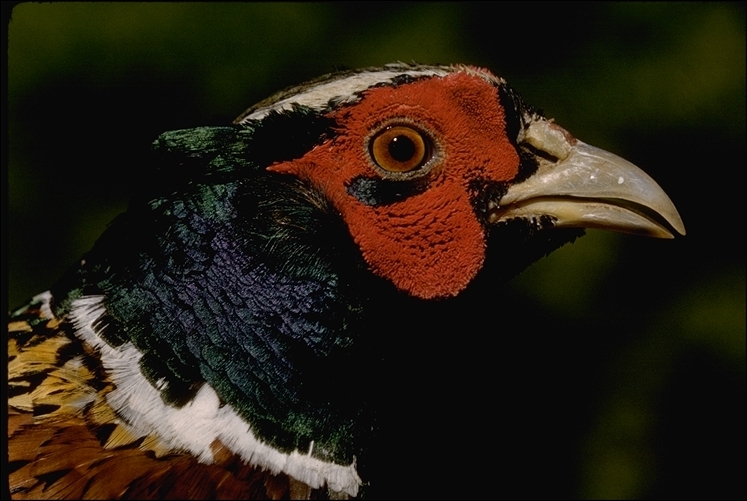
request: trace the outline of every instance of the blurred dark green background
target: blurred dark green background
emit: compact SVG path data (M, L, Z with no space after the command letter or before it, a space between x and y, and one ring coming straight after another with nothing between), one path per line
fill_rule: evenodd
M149 180L139 165L152 140L165 130L229 122L247 107L277 90L338 68L378 65L397 60L430 63L460 62L483 66L506 78L525 98L579 138L627 158L651 174L672 198L686 223L688 236L670 242L594 232L551 255L499 290L516 301L516 324L490 336L528 337L526 359L549 350L585 375L578 379L561 379L556 373L544 376L557 397L546 409L545 428L536 432L559 439L521 456L528 458L524 488L501 476L501 466L479 469L466 492L495 498L512 495L595 498L745 498L745 3L389 3L222 4L218 3L24 3L14 8L9 25L8 76L9 132L8 211L9 309L49 287L65 268L89 248L110 220L125 208L130 189ZM514 461L513 450L490 449L488 462ZM520 412L509 400L496 400L501 413ZM490 435L511 434L496 421ZM395 496L417 493L404 486Z

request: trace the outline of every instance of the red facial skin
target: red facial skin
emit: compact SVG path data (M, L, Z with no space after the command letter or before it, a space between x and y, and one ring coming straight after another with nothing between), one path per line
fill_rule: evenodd
M328 197L343 217L366 262L374 273L392 281L396 287L418 297L426 299L452 296L464 289L481 268L485 257L486 236L484 227L477 217L471 204L469 183L474 180L508 182L518 174L519 156L506 134L505 115L495 86L474 73L460 71L443 77L434 77L406 84L368 89L357 103L333 111L330 115L340 126L337 136L315 147L301 158L271 166L270 171L295 175L312 183ZM370 155L369 143L380 130L391 124L409 124L430 135L434 144L434 157L423 169L427 189L400 201L377 207L367 205L348 193L347 186L357 177L385 179L389 173L376 166Z

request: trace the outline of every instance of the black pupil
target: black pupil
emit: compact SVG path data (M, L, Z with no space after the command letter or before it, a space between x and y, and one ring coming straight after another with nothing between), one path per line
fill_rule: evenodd
M392 139L388 146L389 152L392 158L399 162L406 162L412 158L416 149L415 145L411 139L403 135L399 135Z

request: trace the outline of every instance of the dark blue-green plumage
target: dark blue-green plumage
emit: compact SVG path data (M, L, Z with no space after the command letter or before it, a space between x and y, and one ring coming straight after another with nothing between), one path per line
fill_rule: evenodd
M108 315L101 319L103 339L114 346L130 341L143 353L140 368L152 383L165 379L164 400L173 405L185 405L206 381L272 445L283 451L308 450L313 440L316 454L326 459L350 464L373 423L362 414L361 371L363 339L361 309L363 278L368 274L347 233L330 206L299 181L265 173L273 145L305 147L329 131L321 127L314 137L307 126L313 115L302 108L290 113L278 114L256 126L238 126L167 132L152 147L157 164L153 179L146 180L143 195L133 201L127 213L117 218L88 255L53 289L57 314L62 316L69 301L81 295L103 294ZM303 139L292 133L295 121L306 124ZM255 147L259 140L269 151Z

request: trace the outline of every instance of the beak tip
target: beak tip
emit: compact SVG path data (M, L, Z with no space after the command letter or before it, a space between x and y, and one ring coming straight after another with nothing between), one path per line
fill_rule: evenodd
M554 216L557 227L577 227L596 228L660 238L673 239L686 234L684 223L672 201L658 184L646 173L623 158L575 139L571 140L559 132L563 130L545 121L536 121L529 126L526 140L535 149L546 152L558 161L540 161L540 166L534 175L510 187L501 200L502 214L496 220L519 216L530 218L545 215Z

